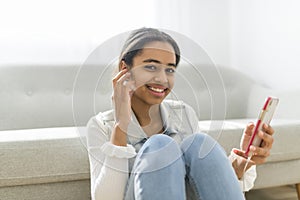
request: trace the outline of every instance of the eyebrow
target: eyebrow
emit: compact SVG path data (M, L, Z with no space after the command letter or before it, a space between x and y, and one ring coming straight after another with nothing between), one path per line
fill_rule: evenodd
M150 58L143 61L145 63L149 63L154 62L152 63L162 64L160 61L155 59ZM171 66L175 67L177 66L173 63L168 63L167 66Z

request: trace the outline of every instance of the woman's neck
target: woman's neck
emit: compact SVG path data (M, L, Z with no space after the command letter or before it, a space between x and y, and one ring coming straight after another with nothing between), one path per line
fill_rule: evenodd
M153 135L154 134L162 132L163 128L162 120L161 117L159 104L153 105L148 105L134 104L133 106L132 104L132 109L140 125L143 129L145 133L149 136Z
M146 126L150 124L152 122L150 121L155 121L160 115L159 104L155 105L132 105L132 109L135 115L141 126Z

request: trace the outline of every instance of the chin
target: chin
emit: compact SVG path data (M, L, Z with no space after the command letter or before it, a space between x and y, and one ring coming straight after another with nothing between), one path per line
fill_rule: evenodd
M154 100L153 100L149 102L148 103L148 104L153 105L161 104L165 98L160 99Z

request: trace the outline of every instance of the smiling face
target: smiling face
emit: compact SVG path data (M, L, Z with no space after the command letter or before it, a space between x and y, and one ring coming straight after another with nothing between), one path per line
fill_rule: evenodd
M174 80L176 65L176 58L175 53L173 48L170 44L166 42L155 41L149 43L145 45L141 52L136 55L133 59L133 65L131 69L132 76L135 81L137 90L133 93L132 100L132 105L138 104L152 106L150 105L160 104L163 100L171 91L174 85Z

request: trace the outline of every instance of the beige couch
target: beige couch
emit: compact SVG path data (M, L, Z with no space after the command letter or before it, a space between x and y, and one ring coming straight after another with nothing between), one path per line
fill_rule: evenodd
M110 84L111 72L109 68L91 65L83 68L76 66L0 66L0 161L0 199L10 200L15 199L68 199L77 200L90 199L89 168L85 139L85 126L89 118L101 110L110 108L110 102L111 88ZM178 77L172 98L182 99L192 105L196 110L200 120L199 124L203 130L217 139L228 153L232 147L238 147L243 128L247 122L255 120L266 96L271 95L280 97L280 103L272 125L276 131L273 149L267 163L257 167L258 176L254 189L300 183L300 111L296 103L300 102L300 91L275 91L262 86L236 70L225 68L181 66L178 71Z

